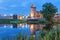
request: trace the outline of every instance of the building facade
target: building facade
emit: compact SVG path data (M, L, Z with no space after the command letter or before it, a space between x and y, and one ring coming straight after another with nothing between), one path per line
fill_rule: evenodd
M39 12L41 11L36 11L36 7L37 6L33 5L32 4L30 13L29 17L32 18L43 18L43 15Z
M23 15L20 15L16 18L21 19L25 18L24 17Z

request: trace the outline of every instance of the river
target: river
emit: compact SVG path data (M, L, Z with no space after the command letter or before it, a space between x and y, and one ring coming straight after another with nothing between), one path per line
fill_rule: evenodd
M0 40L8 40L8 39L12 40L12 38L15 40L16 40L16 36L20 33L27 36L28 37L31 35L35 34L38 35L38 33L42 30L45 25L39 24L28 24L24 23L26 24L18 24L18 25L15 29L12 24L0 24ZM54 28L58 26L56 25L54 25Z

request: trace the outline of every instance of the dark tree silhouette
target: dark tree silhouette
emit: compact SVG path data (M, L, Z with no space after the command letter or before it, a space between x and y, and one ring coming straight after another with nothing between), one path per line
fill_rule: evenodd
M55 14L57 11L56 5L55 7L52 3L45 3L44 5L43 3L42 10L40 12L42 13L44 17L49 23L50 24L46 24L46 29L48 29L52 28L52 27L54 23L53 22L53 18Z

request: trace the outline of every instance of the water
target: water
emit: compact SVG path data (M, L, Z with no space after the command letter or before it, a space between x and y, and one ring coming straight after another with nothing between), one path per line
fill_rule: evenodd
M20 33L27 36L28 37L33 34L36 34L38 40L38 35L41 30L42 30L45 25L39 24L18 24L17 28L13 28L13 25L11 24L0 24L0 40L2 40L6 39L6 40L11 39L12 40L13 37L14 39L15 40L16 40L16 36L20 34L18 33ZM54 27L56 26L55 24ZM7 38L8 38L9 39L7 39Z
M22 26L17 26L17 28L12 28L14 27L10 24L5 25L7 24L0 24L0 39L3 38L10 38L15 37L21 32L22 33L26 32L26 36L29 36L30 34L30 28L28 27L26 26L28 25L22 24Z
M28 37L32 34L35 34L35 30L37 30L38 29L35 27L39 27L40 28L41 25L40 24L36 25L38 24L18 24L17 28L13 28L13 25L11 24L0 24L0 40L4 40L7 39L5 40L11 39L12 40L12 38L15 40L17 35L20 33L23 35L27 35L25 36ZM39 33L36 31L36 35L37 34ZM39 29L39 30L40 30L41 29Z

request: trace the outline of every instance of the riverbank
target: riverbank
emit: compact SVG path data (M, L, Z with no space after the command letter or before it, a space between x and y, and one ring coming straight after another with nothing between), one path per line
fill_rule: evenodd
M51 29L50 31L46 30L42 30L38 35L39 35L38 38L38 40L60 40L60 26L58 27L56 28L58 29ZM26 38L24 38L24 35L22 35L19 37L16 38L18 39L19 38L20 40L24 40L22 39L27 40L36 40L36 35L31 35L30 37Z
M16 24L25 23L27 21L24 19L15 19L17 20L11 19L0 19L0 24Z

